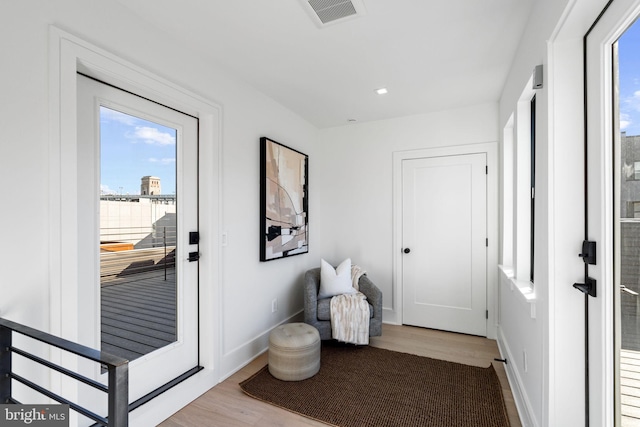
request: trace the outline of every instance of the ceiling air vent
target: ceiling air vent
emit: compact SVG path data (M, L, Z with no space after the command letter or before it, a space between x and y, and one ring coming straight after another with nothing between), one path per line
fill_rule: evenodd
M365 11L361 0L301 0L309 6L309 12L312 17L318 26L322 27L329 24L344 20L348 18L354 18L363 15Z

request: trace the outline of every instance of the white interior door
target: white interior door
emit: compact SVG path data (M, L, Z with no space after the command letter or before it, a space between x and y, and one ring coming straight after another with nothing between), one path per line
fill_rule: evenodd
M487 332L486 308L487 276L486 153L478 153L404 160L402 164L403 182L403 203L402 236L404 253L402 263L403 305L403 324L412 325L485 336Z
M81 323L79 334L81 342L130 360L129 381L129 401L136 400L198 365L198 261L188 259L190 253L197 253L198 246L189 241L189 233L197 231L197 168L198 160L197 119L132 94L79 75L78 82L78 223L79 282L82 286L79 297ZM104 381L106 375L96 370L95 376Z

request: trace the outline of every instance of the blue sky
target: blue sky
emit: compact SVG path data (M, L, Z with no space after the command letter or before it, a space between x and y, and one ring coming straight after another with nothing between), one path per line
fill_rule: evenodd
M176 160L176 130L171 128L110 109L102 106L100 112L101 180L101 194L140 194L141 177L148 175L156 176L161 179L161 188L162 194L175 194Z
M623 34L618 43L619 63L620 99L620 125L622 131L626 131L627 135L640 135L640 23L636 22Z

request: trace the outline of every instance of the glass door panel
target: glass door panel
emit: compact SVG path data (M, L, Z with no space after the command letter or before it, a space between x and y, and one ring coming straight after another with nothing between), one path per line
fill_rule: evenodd
M78 328L82 342L129 360L129 398L133 402L198 365L198 264L197 259L198 245L189 240L189 233L198 229L198 122L195 118L89 78L78 75L78 179L79 281L84 284L78 298L78 308L84 321ZM102 382L106 376L98 371L95 376Z
M615 207L617 245L616 278L618 291L615 296L617 365L616 370L617 419L623 427L640 426L640 59L640 25L636 23L625 32L614 46L614 92L617 98L614 104L615 130L616 185L617 201Z
M100 251L101 317L101 349L131 361L176 341L176 276L175 272L176 234L176 146L177 130L166 126L109 108L100 106Z

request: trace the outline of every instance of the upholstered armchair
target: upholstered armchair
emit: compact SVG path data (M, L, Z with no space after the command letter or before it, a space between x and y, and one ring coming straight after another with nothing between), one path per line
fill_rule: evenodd
M321 340L328 340L332 339L330 304L331 298L327 298L318 300L318 295L320 287L321 268L315 268L305 272L304 289L304 322L317 328L320 334ZM370 317L369 336L380 336L382 333L382 292L370 281L366 275L362 275L358 281L359 289L366 297L369 304L370 312Z

